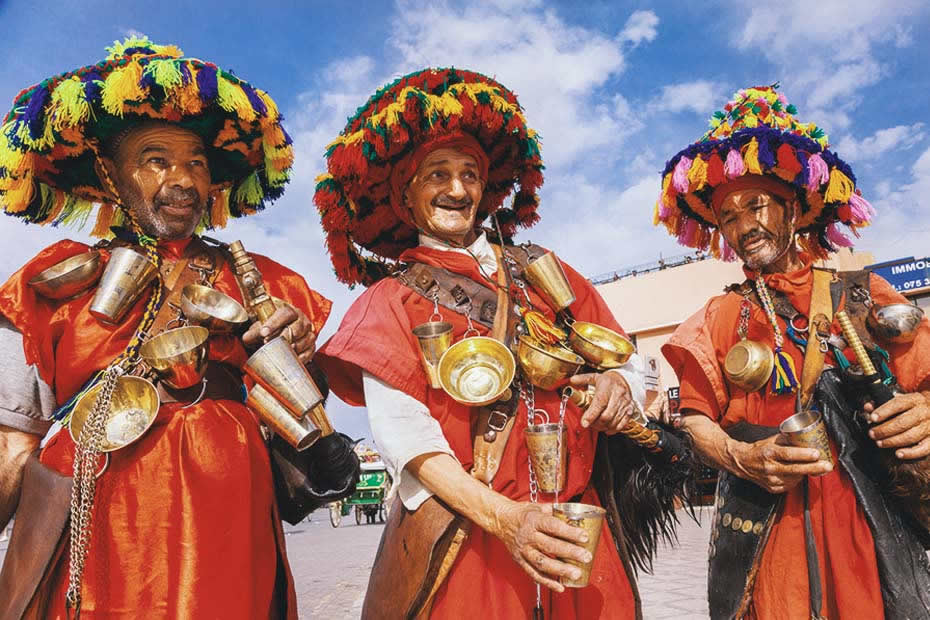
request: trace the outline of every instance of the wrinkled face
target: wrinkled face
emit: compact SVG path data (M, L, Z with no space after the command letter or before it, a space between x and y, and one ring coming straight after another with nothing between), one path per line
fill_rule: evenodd
M433 237L459 245L468 244L475 238L474 227L477 210L483 194L484 183L481 179L478 165L473 157L449 148L442 148L431 152L425 157L404 193L405 203L411 210L413 219L418 228Z
M722 202L719 210L718 219L720 230L729 245L750 269L762 271L784 256L793 242L794 230L794 215L797 210L797 204L793 202L787 204L781 199L762 189L749 188L731 193Z
M187 130L168 124L143 125L131 131L118 145L112 159L102 158L120 194L120 198L146 234L165 240L185 239L191 235L204 214L211 181L205 149L199 136Z

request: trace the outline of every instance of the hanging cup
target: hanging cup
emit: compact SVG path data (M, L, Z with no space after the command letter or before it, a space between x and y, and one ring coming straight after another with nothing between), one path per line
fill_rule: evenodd
M159 410L160 400L156 389L152 383L142 377L126 375L118 377L113 393L109 410L106 417L104 436L99 447L99 452L111 452L131 444L143 435L153 423ZM92 411L105 382L100 382L81 396L74 408L69 421L69 432L73 440L77 442L85 422Z
M535 386L545 390L551 390L563 383L571 376L578 372L585 362L583 358L572 351L563 347L547 345L528 335L524 335L519 338L516 350L517 358L529 381Z
M245 329L248 322L248 314L241 304L229 296L208 286L197 284L188 284L182 290L180 301L181 311L189 323L207 328L213 334L224 334L236 332Z
M105 323L117 324L156 276L156 267L145 255L129 247L119 247L113 249L89 309L92 316Z
M313 444L322 434L319 424L328 425L328 421L322 422L314 409L301 419L297 418L260 384L255 384L249 392L246 403L275 433L283 438L298 451L304 450ZM325 411L323 415L325 420Z
M76 297L86 291L98 281L103 270L99 252L95 249L68 258L44 270L29 280L27 284L47 299L66 300Z
M910 303L898 303L880 306L872 305L867 316L866 323L869 330L876 338L887 343L911 343L916 337L918 329L924 316L924 311L919 307Z
M476 335L467 337L451 346L441 357L437 369L442 389L458 402L470 406L483 406L499 400L508 393L516 371L516 363L513 355L507 347L495 339Z
M540 491L553 494L564 490L567 468L567 453L565 435L563 427L560 439L559 424L555 423L549 423L546 416L547 421L541 424L534 424L528 425L524 432L530 460L537 482Z
M144 343L138 352L143 360L165 384L174 389L184 389L194 386L202 380L207 367L209 347L209 332L206 328L198 326L186 326L165 331Z
M728 380L738 388L748 393L754 392L765 386L771 376L775 363L773 350L766 344L761 342L743 338L731 347L724 360L724 372Z
M551 308L557 312L571 305L576 298L573 290L556 255L552 251L548 251L541 256L529 262L524 271L525 277Z
M606 512L604 508L587 504L570 502L552 504L553 516L574 527L578 527L586 531L588 539L582 546L591 554L591 561L583 563L567 558L563 560L581 569L582 575L578 579L572 580L563 577L561 580L562 586L576 588L586 587L589 583L591 570L602 529Z
M437 367L442 356L452 343L453 327L451 323L432 320L412 328L412 332L417 338L420 351L421 361L428 377L432 388L441 388Z

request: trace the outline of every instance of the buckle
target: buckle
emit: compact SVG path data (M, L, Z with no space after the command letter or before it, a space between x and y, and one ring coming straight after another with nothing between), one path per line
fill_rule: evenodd
M489 415L488 420L488 427L493 430L499 432L503 431L506 425L509 420L510 416L500 411L492 410Z

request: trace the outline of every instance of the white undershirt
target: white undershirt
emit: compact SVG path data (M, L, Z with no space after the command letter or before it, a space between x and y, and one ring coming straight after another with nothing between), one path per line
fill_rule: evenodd
M415 457L431 453L445 453L454 456L438 422L430 413L427 406L404 392L389 385L367 372L363 372L363 390L373 438L394 482L392 493L396 491L407 509L415 510L433 494L404 468ZM485 233L481 233L468 249L451 247L440 241L421 232L419 237L421 245L432 249L473 255L489 277L497 272L497 259ZM645 399L644 362L638 354L634 354L625 365L618 369L630 387L632 397L642 411Z

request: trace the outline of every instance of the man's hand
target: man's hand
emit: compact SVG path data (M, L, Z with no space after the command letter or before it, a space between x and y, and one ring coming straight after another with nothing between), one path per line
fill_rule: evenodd
M868 402L864 409L869 416L869 420L876 425L869 431L869 435L880 448L894 449L896 458L903 460L911 460L921 458L930 454L930 400L926 393L912 393L908 394L900 394L876 409Z
M564 586L559 582L559 578L578 579L581 574L580 568L561 560L570 559L580 562L589 562L591 554L581 546L587 539L587 533L582 529L568 525L551 514L551 505L539 505L526 502L515 502L509 501L495 513L495 526L491 532L503 542L519 566L538 583L558 592L564 592Z
M620 372L610 371L601 373L590 373L572 376L570 380L570 386L585 390L592 383L595 387L595 393L592 402L582 416L581 423L584 428L590 427L597 431L602 431L609 435L618 433L626 424L628 419L633 413L635 407L629 386Z
M243 336L243 342L248 347L257 347L282 334L290 343L302 363L307 364L311 359L315 351L316 335L313 330L311 322L302 311L288 304L280 306L270 318L263 323L254 323Z
M785 493L797 485L807 475L820 475L833 470L832 463L820 460L820 450L778 444L779 435L775 436L752 443L733 442L729 449L736 469L734 473L757 484L772 493Z

